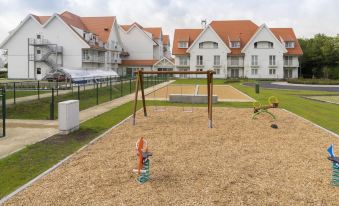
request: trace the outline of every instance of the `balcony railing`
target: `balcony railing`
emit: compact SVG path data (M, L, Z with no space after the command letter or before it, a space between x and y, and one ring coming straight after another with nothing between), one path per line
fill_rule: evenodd
M100 63L104 63L105 61L105 57L103 56L91 56L87 55L89 56L83 56L82 58L82 62L91 62Z
M36 45L43 45L50 44L50 43L47 39L39 38L41 39L29 38L29 44Z
M284 67L299 67L299 62L291 61L284 61Z

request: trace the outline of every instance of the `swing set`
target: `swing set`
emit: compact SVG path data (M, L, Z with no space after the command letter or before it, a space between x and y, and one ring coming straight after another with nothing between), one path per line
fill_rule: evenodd
M134 126L136 123L136 114L137 110L138 94L140 89L141 91L142 103L143 107L143 111L145 118L147 115L146 104L144 90L144 75L155 75L176 74L187 74L206 75L207 77L207 94L208 102L207 100L208 106L208 127L212 129L212 108L213 86L213 74L216 73L212 70L202 71L147 71L139 70L135 72L136 76L135 98L134 102L132 122ZM188 111L186 110L184 109L184 111Z

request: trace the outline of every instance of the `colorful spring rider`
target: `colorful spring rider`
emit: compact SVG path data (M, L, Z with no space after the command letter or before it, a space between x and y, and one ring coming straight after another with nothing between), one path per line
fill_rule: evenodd
M331 145L327 150L330 156L328 158L331 162L332 160L332 177L331 184L334 186L339 186L339 157L336 157L334 153L334 146L332 143Z
M137 157L138 155L137 169L133 169L133 172L135 172L139 175L137 178L137 182L141 184L142 184L148 181L150 177L150 162L149 157L152 156L152 153L148 152L147 140L146 142L142 136L136 143Z
M265 113L269 114L275 121L276 117L276 116L269 111L267 111L271 108L277 108L279 106L279 102L277 97L273 96L271 96L270 98L269 96L268 103L270 104L266 105L263 105L259 102L254 102L253 105L254 113L252 117L252 119L256 119L256 116L261 115L259 114Z

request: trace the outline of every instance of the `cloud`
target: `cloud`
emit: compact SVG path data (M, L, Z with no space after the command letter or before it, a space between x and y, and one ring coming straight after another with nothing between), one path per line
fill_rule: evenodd
M0 0L0 41L8 35L8 32L17 26L21 20L23 20L27 14L32 13L39 15L50 15L56 12L60 13L66 10L73 12L81 16L108 16L112 15L117 16L118 22L122 24L129 24L136 21L145 26L159 26L163 27L165 33L173 35L175 28L199 28L201 19L213 20L244 19L249 19L258 24L266 23L270 27L293 27L298 37L310 37L318 33L324 33L330 35L336 35L339 31L339 1L335 0L286 0L282 1L274 0L213 0L211 1L201 0L135 0L37 0L25 1L27 0Z

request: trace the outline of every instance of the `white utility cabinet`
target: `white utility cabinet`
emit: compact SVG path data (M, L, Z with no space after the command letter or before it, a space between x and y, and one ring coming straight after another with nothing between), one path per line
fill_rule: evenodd
M68 134L71 132L79 129L79 101L77 100L69 100L67 101L59 102L58 105L58 116L59 130L61 134Z

